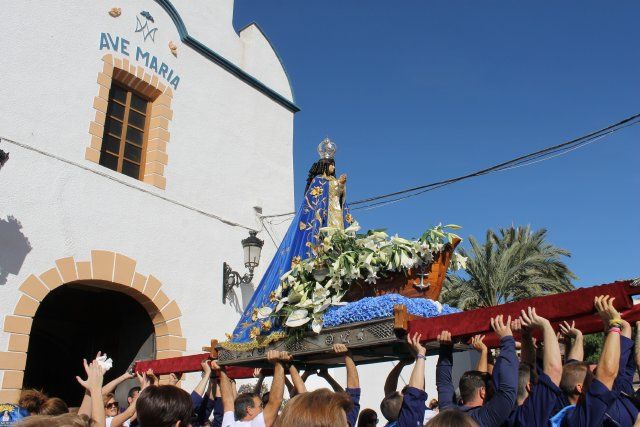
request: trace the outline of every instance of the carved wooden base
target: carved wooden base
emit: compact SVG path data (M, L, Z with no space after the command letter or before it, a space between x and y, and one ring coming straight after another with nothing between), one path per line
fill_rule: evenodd
M403 326L408 315L404 306L397 306L393 317L323 329L320 334L310 333L297 340L291 339L286 339L275 342L266 347L245 351L232 351L217 347L218 364L225 365L255 367L265 367L269 365L266 359L266 352L270 350L287 351L293 355L295 364L298 368L307 369L338 366L343 364L343 358L335 355L332 350L333 343L341 343L346 345L352 352L356 364L374 363L389 360L396 360L409 357L410 353L406 344L406 332ZM437 342L426 343L427 351L433 354L437 352L438 346ZM455 344L454 350L468 350L469 346L461 344Z

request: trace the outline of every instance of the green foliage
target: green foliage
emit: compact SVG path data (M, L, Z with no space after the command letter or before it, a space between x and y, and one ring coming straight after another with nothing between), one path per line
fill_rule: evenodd
M597 364L604 344L604 333L595 333L595 334L584 335L583 347L584 349L584 361L593 364Z
M274 310L267 305L255 310L254 320L278 316L291 336L297 330L304 332L310 328L317 333L322 329L324 313L330 305L343 305L342 299L354 282L361 281L367 284L375 284L378 279L386 277L391 272L406 272L411 268L430 265L437 254L444 250L447 244L451 244L459 239L457 235L447 230L456 230L461 228L454 224L443 225L439 224L429 229L417 240L409 240L396 236L391 237L381 230L374 230L359 235L360 226L355 222L344 230L326 227L321 229L317 244L308 246L313 255L303 260L298 257L293 258L291 269L281 277L281 283L270 296L270 303L278 302ZM451 258L450 270L464 268L467 260L454 251Z
M511 226L496 233L491 229L486 232L486 241L481 244L473 237L468 238L471 246L470 251L460 250L461 254L468 258L464 276L449 275L444 283L441 301L465 310L481 307L493 306L522 299L572 290L574 288L571 282L576 277L560 259L571 255L567 250L555 247L546 241L546 229L534 231L528 227L515 227Z

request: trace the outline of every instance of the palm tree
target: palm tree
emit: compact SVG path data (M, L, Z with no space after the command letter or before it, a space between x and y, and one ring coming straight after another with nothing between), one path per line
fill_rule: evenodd
M461 253L469 258L464 276L448 276L443 288L441 301L463 309L470 309L497 305L521 299L555 293L568 291L574 288L571 281L577 278L560 259L571 255L569 251L556 247L545 241L547 232L544 228L533 232L530 227L511 227L504 229L500 228L498 235L491 229L487 231L485 244L480 244L472 235L469 239L471 248L469 253L461 249Z

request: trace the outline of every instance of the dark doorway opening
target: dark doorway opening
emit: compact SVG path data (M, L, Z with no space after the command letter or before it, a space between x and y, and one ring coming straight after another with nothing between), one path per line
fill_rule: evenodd
M99 350L113 359L113 368L105 374L104 384L124 373L132 362L136 360L153 358L155 354L154 328L147 312L139 303L129 296L115 291L80 283L74 283L61 286L49 293L39 306L33 321L30 338L24 381L24 388L33 388L43 390L47 395L61 398L70 406L79 406L84 393L83 388L76 382L75 376L85 377L82 359L92 360Z

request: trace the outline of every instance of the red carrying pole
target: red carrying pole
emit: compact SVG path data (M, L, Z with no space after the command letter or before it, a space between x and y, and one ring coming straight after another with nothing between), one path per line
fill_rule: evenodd
M594 314L594 297L601 295L608 295L615 297L614 306L619 312L629 310L634 306L631 296L640 292L640 288L631 286L632 281L620 281L609 284L579 289L573 291L522 300L497 306L483 308L431 318L414 318L409 320L407 330L409 334L418 333L422 335L422 340L426 342L436 340L439 333L443 330L448 330L453 337L466 338L476 334L491 334L490 319L501 314L505 316L511 315L513 319L519 316L521 311L530 306L536 308L537 314L548 319L553 322L582 318Z
M200 354L178 357L156 360L139 361L134 364L134 372L145 372L151 369L155 375L164 375L172 373L177 374L192 372L198 372L202 370L201 364L203 360L210 360L210 352ZM238 379L252 378L254 369L247 367L241 367L227 366L225 369L229 378ZM267 376L272 375L272 370L263 370L261 371Z

